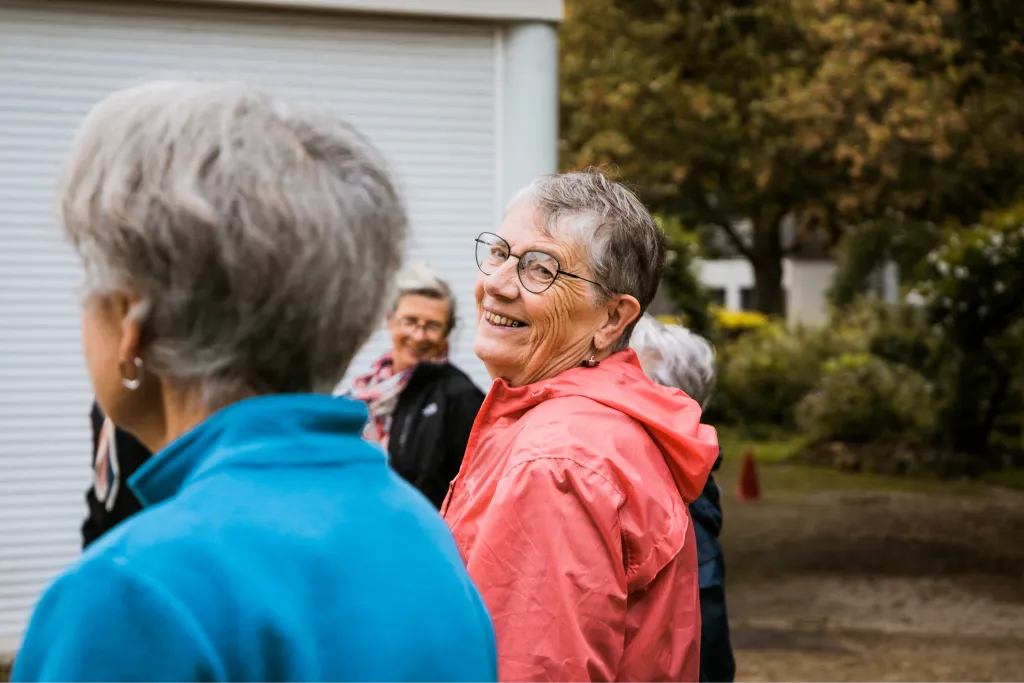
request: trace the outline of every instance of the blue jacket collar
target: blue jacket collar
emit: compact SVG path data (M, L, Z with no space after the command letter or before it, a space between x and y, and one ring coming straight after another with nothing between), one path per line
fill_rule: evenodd
M129 485L143 506L154 505L172 497L189 483L212 471L228 467L263 466L327 465L366 460L387 460L380 449L361 440L360 435L367 418L367 411L363 402L320 395L300 394L267 396L247 399L222 409L171 443L144 463L129 480Z

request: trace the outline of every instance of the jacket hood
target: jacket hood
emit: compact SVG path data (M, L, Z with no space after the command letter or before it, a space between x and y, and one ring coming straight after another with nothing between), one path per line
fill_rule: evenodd
M664 455L677 487L686 503L690 503L699 497L719 453L717 434L713 427L700 423L701 409L698 403L679 390L656 384L645 375L634 351L628 348L611 356L594 368L580 367L568 370L552 378L522 387L511 388L504 380L496 379L492 386L489 403L503 414L522 412L548 399L575 396L585 397L625 414L641 423Z

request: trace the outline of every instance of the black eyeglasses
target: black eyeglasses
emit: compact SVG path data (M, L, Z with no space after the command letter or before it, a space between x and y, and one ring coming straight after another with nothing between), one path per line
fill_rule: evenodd
M551 287L559 275L569 277L590 283L600 287L598 283L560 269L560 264L556 258L544 252L532 250L519 255L512 254L510 246L502 237L485 231L476 238L476 259L478 267L485 275L491 275L511 257L518 259L517 273L521 283L526 290L535 294L542 293Z

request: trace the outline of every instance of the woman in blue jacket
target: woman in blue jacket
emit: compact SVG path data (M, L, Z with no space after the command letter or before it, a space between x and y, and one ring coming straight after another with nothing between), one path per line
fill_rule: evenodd
M322 114L306 112L240 84L163 82L119 91L96 106L81 126L61 181L59 201L61 225L84 266L82 329L86 362L98 403L106 415L154 454L127 481L143 508L94 542L46 591L36 609L15 664L14 680L287 681L314 680L496 680L496 661L491 623L443 522L427 501L387 467L384 452L359 438L368 413L362 403L328 396L380 318L403 249L406 215L376 150L354 130Z

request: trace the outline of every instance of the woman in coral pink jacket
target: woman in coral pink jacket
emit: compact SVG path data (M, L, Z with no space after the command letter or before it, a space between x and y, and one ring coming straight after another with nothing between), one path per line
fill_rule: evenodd
M474 425L463 464L442 511L491 613L497 636L501 681L698 680L700 615L695 537L687 505L699 495L718 453L715 430L700 423L700 407L682 392L657 385L646 378L628 344L632 327L655 295L664 266L664 238L648 211L629 190L598 173L576 173L539 178L514 199L497 234L483 233L477 239L477 325L475 349L495 380Z

